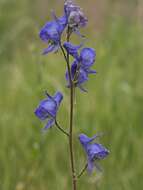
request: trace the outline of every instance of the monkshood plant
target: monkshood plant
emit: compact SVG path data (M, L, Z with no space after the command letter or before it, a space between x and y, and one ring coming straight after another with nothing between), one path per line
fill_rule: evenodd
M53 11L52 14L52 21L47 22L40 31L39 35L42 41L48 44L47 48L43 50L43 54L46 55L49 53L54 52L61 50L68 70L65 71L65 77L67 84L67 89L68 87L70 92L69 115L69 130L67 131L60 126L57 120L57 114L61 103L63 99L63 95L61 92L57 91L53 96L46 92L46 98L40 102L38 106L35 111L35 115L42 121L46 120L46 126L42 129L45 131L55 125L65 135L66 135L69 142L70 163L71 167L72 187L73 190L77 190L77 181L83 174L87 169L90 174L95 168L99 168L96 162L105 158L109 154L109 150L100 144L93 141L101 135L97 134L90 138L85 134L79 134L78 137L87 157L87 162L83 169L78 173L75 168L75 162L73 140L73 128L74 96L75 92L78 87L82 92L87 92L84 85L88 80L90 74L96 74L95 70L91 69L95 61L96 53L94 49L89 47L84 47L84 36L80 32L80 27L85 27L88 21L80 7L76 5L70 0L66 0L64 3L64 11L63 16L58 18ZM81 42L79 45L75 45L70 42L72 33L74 33L79 36ZM66 35L66 40L64 43L62 40L62 34ZM70 64L70 55L74 61ZM64 33L62 32L67 31Z

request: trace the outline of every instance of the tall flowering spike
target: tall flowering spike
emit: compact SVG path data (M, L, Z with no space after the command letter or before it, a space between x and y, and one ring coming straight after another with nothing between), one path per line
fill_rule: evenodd
M79 6L75 5L72 0L66 0L64 6L65 14L67 17L68 22L68 26L74 31L76 31L81 27L87 26L86 25L88 20L87 19Z
M82 145L87 155L88 167L88 171L91 173L96 165L96 161L99 160L103 160L101 159L107 158L105 157L109 154L109 150L105 148L105 147L98 143L92 143L93 140L96 139L97 135L93 136L95 137L90 138L84 134L80 134L79 137L80 142Z
M46 99L42 100L39 105L36 109L35 111L35 115L41 120L48 120L48 121L44 129L47 129L51 127L55 124L55 121L57 113L58 110L61 102L63 98L63 97L62 93L58 92L53 96L48 95Z
M84 14L81 8L75 4L74 4L72 0L65 0L64 7L64 16L57 18L54 12L52 12L52 21L46 23L42 28L39 34L41 40L48 44L48 48L44 49L43 54L47 54L51 52L56 52L60 47L61 49L67 65L67 70L65 75L67 83L67 87L70 88L70 114L69 133L66 132L58 123L56 119L57 113L63 97L62 93L58 92L52 96L46 93L47 97L43 100L39 104L35 111L35 114L40 120L45 121L45 119L47 123L44 129L49 129L55 124L62 132L68 136L69 140L69 148L71 165L72 179L73 189L77 189L77 179L82 175L85 170L85 167L82 171L78 176L75 171L76 171L74 163L75 159L74 157L73 134L74 104L74 92L76 87L80 88L83 91L87 91L84 89L84 85L88 80L90 74L94 74L97 72L91 69L95 61L96 53L94 49L86 47L87 48L81 48L83 44L78 45L74 45L70 42L71 36L73 32L77 34L81 37L84 37L80 33L79 29L87 25L87 19ZM84 134L79 134L79 140L87 156L88 170L91 173L96 166L97 168L97 162L105 158L109 154L109 150L107 149L101 144L93 142L99 135L95 135L91 138ZM66 28L66 38L68 42L62 42L61 38L63 32ZM69 55L73 57L74 61L70 65L70 59Z
M40 38L45 42L50 44L43 52L43 54L47 54L51 52L55 52L59 49L60 45L60 42L62 33L64 30L67 24L67 19L65 15L59 18L54 17L55 20L49 22L45 24L44 28L43 26L39 34Z

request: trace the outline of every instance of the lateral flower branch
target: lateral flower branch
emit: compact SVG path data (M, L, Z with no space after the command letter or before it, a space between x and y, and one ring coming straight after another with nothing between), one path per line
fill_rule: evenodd
M67 84L67 88L70 90L69 97L69 123L68 132L58 124L60 123L56 120L60 105L63 99L63 95L61 92L57 91L53 96L46 92L46 98L40 102L38 106L35 111L35 115L42 121L47 121L45 126L42 130L46 131L51 128L55 125L62 133L68 137L69 143L69 152L71 169L72 187L73 190L77 190L77 180L83 175L86 170L91 174L95 168L97 169L99 168L96 161L99 161L105 158L109 154L109 150L102 145L98 143L92 142L99 136L95 135L91 138L86 135L82 133L77 136L79 136L79 140L85 152L87 159L86 164L78 175L75 166L75 162L78 158L75 159L73 142L74 140L73 134L74 106L74 93L78 87L82 92L87 92L87 89L85 88L85 84L88 80L90 74L96 74L96 71L91 68L95 62L96 57L96 53L94 49L89 47L85 47L83 41L83 36L80 32L80 28L85 27L88 21L81 8L75 4L72 0L65 0L64 7L64 11L63 16L59 17L58 18L54 12L52 12L52 21L47 22L41 29L39 35L42 41L49 45L47 48L43 50L42 54L46 55L52 52L56 52L60 49L62 52L67 68L65 72L65 79ZM70 38L72 34L77 34L81 41L80 45L76 45L70 42ZM65 29L66 31L66 42L62 42L62 36ZM71 64L70 60L70 55L74 60Z

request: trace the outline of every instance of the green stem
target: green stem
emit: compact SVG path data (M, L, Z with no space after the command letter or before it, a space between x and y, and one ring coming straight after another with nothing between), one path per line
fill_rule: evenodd
M69 77L70 87L70 122L69 137L69 142L70 154L71 168L72 174L72 178L73 190L76 190L77 188L77 183L75 170L74 161L74 157L73 142L73 119L74 103L74 85L72 79L70 67L69 54L68 52L67 54L67 64ZM67 34L67 42L69 42L70 38L70 30L68 27Z
M55 124L60 131L69 137L69 133L64 130L59 124L57 121L58 120L55 120Z
M83 175L86 170L88 166L87 162L86 164L77 177L78 178L79 178Z
M71 166L72 180L73 190L77 190L77 182L75 170L74 158L73 141L73 119L74 103L74 88L75 88L74 84L72 80L70 64L69 55L69 54L68 52L66 56L63 46L60 43L60 47L61 49L67 64L68 73L69 77L70 94L70 115L69 132L69 141L70 157ZM67 42L69 42L71 33L69 28L68 27L67 34Z
M63 133L69 137L69 133L64 130L60 125L55 117L54 117L48 112L49 115L55 120L55 124L58 129Z

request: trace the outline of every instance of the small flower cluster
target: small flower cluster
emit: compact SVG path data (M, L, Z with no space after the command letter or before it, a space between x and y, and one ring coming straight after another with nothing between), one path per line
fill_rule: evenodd
M52 12L52 14L53 20L45 24L45 26L41 29L40 34L39 33L41 39L45 42L50 44L43 52L43 54L47 54L51 52L55 52L60 48L61 40L61 36L64 30L68 27L69 27L70 31L73 32L74 32L80 35L79 28L82 27L86 26L87 20L79 6L76 6L72 1L68 0L66 0L64 6L64 13L62 17L58 18L56 16L54 12Z
M91 68L95 62L96 54L95 49L88 47L82 47L85 45L82 43L79 45L75 45L69 42L69 41L62 43L61 39L64 30L70 31L68 35L71 35L73 32L77 34L81 37L80 31L78 30L82 27L85 27L87 23L87 19L79 6L75 5L71 0L66 0L64 4L64 13L62 17L57 18L55 14L56 13L52 13L53 20L45 24L45 25L41 30L39 35L41 39L45 42L49 44L47 48L43 50L43 54L47 54L51 52L56 52L60 48L64 53L64 55L69 55L73 57L73 63L69 64L70 70L67 69L65 76L67 83L67 87L71 89L71 81L72 79L72 84L74 88L78 87L83 91L87 91L83 86L84 83L87 82L90 74L96 74L96 71ZM54 96L52 96L46 93L46 99L42 100L38 106L35 111L35 115L41 120L48 120L44 129L50 128L56 124L56 119L58 110L62 100L63 96L61 92L56 92ZM87 161L88 171L92 172L96 164L96 160L101 160L105 158L109 154L109 150L108 150L99 143L93 143L97 136L96 135L90 138L84 134L79 134L79 140L84 149L87 156ZM69 74L70 71L71 76Z
M91 66L94 64L96 55L95 50L91 48L82 48L79 55L78 51L81 47L81 45L77 46L74 45L69 42L65 42L64 45L63 45L67 52L68 53L72 56L74 57L74 61L71 66L71 73L72 79L75 85L76 86L80 88L81 90L86 91L82 86L82 84L86 82L88 79L88 75L91 74L95 74L96 72L95 70L91 70ZM66 73L66 79L68 83L68 87L69 85L69 81L68 70Z

